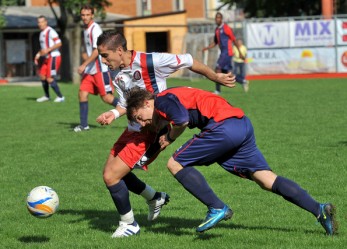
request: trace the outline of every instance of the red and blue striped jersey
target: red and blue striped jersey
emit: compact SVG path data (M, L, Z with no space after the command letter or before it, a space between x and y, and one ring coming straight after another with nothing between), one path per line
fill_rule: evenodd
M84 41L87 55L90 57L94 49L97 49L97 39L102 33L102 29L97 23L93 22L89 24L89 25L84 31ZM93 75L99 72L106 72L109 70L107 66L106 65L102 63L102 59L100 55L99 55L94 62L89 63L85 69L84 73L88 74Z
M234 43L236 39L232 30L226 23L223 23L215 29L215 33L214 40L215 44L218 44L220 48L221 53L223 54L227 54L230 56L234 55L233 54L233 41Z
M223 98L211 92L189 87L177 87L168 89L158 94L157 95L154 104L156 113L163 119L167 120L173 125L182 125L188 122L188 127L193 128L197 127L201 129L206 126L212 118L216 123L232 117L242 118L245 115L242 109L235 107L230 104Z

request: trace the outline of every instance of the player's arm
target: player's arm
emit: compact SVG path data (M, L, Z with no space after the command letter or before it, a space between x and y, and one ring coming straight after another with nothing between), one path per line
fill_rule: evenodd
M206 65L194 59L193 60L193 64L190 70L196 73L203 75L212 81L215 82L219 83L227 87L235 87L235 76L231 73L223 74L225 73L217 73L209 67Z
M43 56L55 50L60 48L62 45L62 43L60 39L58 38L60 37L55 37L54 39L53 37L54 44L53 46L40 50L40 56ZM35 58L37 56L36 54Z
M212 42L208 45L208 46L203 48L202 50L203 52L212 48L216 46L217 45L214 41Z
M114 120L126 114L126 108L122 107L121 105L117 105L116 108L113 109L103 113L98 116L96 120L99 124L103 125L107 125L111 124Z
M88 57L86 59L78 68L78 73L81 74L83 73L87 65L92 62L95 61L99 54L98 55L98 50L95 48L94 48L91 55Z

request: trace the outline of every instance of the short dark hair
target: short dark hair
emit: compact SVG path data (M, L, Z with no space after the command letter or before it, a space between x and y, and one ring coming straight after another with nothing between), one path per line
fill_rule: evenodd
M126 51L127 51L127 41L123 34L122 33L115 30L107 30L109 31L105 31L98 37L97 42L97 46L104 46L109 50L115 50L120 46L122 46L123 50Z
M47 22L47 20L46 16L42 15L41 15L37 17L37 19L41 19L41 18L46 20Z
M148 100L154 99L155 96L156 95L144 89L137 86L131 89L130 89L126 96L127 98L127 117L130 122L135 122L133 115L134 112L142 107L145 101Z
M223 16L221 12L217 12L215 16L216 17L219 15L223 20Z
M80 12L83 10L91 10L91 13L94 14L94 7L88 4L85 4L84 6L83 4L80 10Z

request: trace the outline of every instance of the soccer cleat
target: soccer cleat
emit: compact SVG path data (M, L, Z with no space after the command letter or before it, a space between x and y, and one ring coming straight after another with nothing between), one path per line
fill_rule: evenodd
M215 89L214 94L219 95L221 94L221 92L216 90Z
M56 97L54 101L55 102L64 102L65 101L65 97L63 96L61 97Z
M333 235L337 233L338 224L337 223L335 219L336 212L336 208L330 203L326 203L324 204L320 204L320 214L318 218L317 219L323 227L325 230L327 235Z
M81 125L79 125L74 128L74 132L78 132L87 131L90 129L89 126L84 127Z
M161 192L161 196L158 198L153 200L147 201L147 202L149 209L148 217L148 221L152 221L158 218L159 214L160 214L161 208L169 202L170 196L167 194L163 192Z
M203 232L213 227L219 222L222 220L227 220L231 218L233 214L232 210L226 205L221 209L219 209L209 208L209 210L205 219L204 222L199 225L196 230L198 232Z
M117 238L128 237L134 235L138 235L140 232L140 228L136 221L135 220L132 224L128 224L125 222L121 221L119 222L119 226L116 230L112 235L111 237L113 238Z
M45 102L50 100L50 98L46 96L42 96L42 97L36 99L37 102Z

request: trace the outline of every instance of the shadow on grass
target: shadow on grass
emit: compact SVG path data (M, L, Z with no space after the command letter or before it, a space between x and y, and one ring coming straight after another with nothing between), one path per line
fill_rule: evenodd
M26 97L27 102L28 101L32 101L36 102L36 99L39 97L34 98L36 97Z
M51 239L45 236L41 235L42 236L23 236L17 239L21 242L24 243L45 243L49 241Z
M340 141L339 140L338 145L343 146L347 146L347 141Z
M77 123L74 123L62 122L58 122L59 125L61 125L70 130L73 131L73 129L77 126L81 124ZM110 126L107 126L95 125L89 124L90 129L105 129ZM127 128L127 126L118 126L120 125L114 126L112 127L112 123L111 126L111 128L122 128L123 129Z
M155 222L151 222L147 221L147 215L141 214L136 214L135 217L140 226L151 232L161 234L168 234L177 236L194 234L198 236L194 239L207 240L218 237L221 237L222 235L207 233L209 232L201 233L196 233L195 229L202 221L201 219L197 219L177 217L160 216ZM89 210L75 210L63 209L57 213L61 215L72 215L78 216L78 218L70 222L73 223L83 222L87 220L89 223L90 228L100 230L107 233L112 233L117 227L119 218L116 212L111 211ZM295 229L268 225L250 226L234 224L229 220L220 222L216 227L225 229L240 230L262 231L266 230L289 233L298 231ZM319 234L319 231L315 230L303 229L302 233L311 234Z

